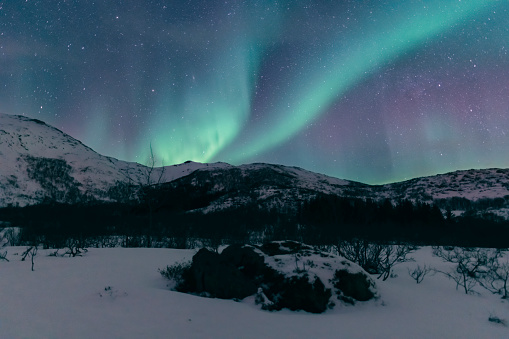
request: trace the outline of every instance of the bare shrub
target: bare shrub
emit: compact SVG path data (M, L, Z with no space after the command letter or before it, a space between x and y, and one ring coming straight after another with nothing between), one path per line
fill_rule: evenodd
M498 294L502 295L502 298L505 299L509 298L508 284L509 278L509 260L501 261L501 257L498 257L494 260L492 260L487 263L487 272L479 277L478 281L481 286L494 294Z
M177 289L185 282L185 275L189 270L191 266L191 261L187 262L179 262L167 267L163 269L158 269L158 272L164 277L168 279L174 283L174 288Z
M97 236L93 237L87 238L87 243L88 247L103 248L114 248L120 245L121 239L120 237L110 236Z
M6 251L2 253L0 251L0 261L3 260L9 262L9 260L7 258L7 251Z
M3 246L8 246L8 245L12 246L16 246L20 244L20 233L17 228L12 227L8 227L3 230L3 236L4 242ZM0 245L2 241L2 239L1 238L0 241Z
M391 273L392 268L396 265L403 262L413 261L413 259L406 256L415 250L413 247L406 245L380 244L376 243L371 243L365 240L356 239L351 241L341 241L335 246L338 254L359 265L370 274L378 274L378 279L382 278L383 281L387 280Z
M82 256L82 253L89 251L84 247L86 247L83 240L78 238L70 238L66 240L66 246L67 250L63 255L63 256L67 255L70 257Z
M417 284L420 284L424 279L427 274L431 272L434 272L434 269L430 267L425 264L422 268L419 264L416 268L412 269L414 270L408 269L408 271L410 276L415 280Z
M154 214L161 205L161 199L156 196L159 184L163 183L165 168L162 160L160 170L157 165L159 161L154 154L152 144L150 144L147 164L140 175L136 176L131 176L128 169L125 174L127 182L117 182L115 186L109 192L115 200L122 203L135 202L147 209L148 215L148 223L145 228L146 234L142 235L132 236L126 233L125 238L124 247L153 247L154 225Z
M28 255L31 259L31 271L34 271L34 257L36 256L38 249L38 247L36 246L30 246L23 252L21 261L25 261L25 260Z
M457 264L452 271L445 271L435 270L456 282L456 290L461 286L466 294L473 293L473 289L477 284L489 271L489 266L501 256L500 250L480 248L466 248L454 247L452 248L436 247L433 250L433 254L446 262Z

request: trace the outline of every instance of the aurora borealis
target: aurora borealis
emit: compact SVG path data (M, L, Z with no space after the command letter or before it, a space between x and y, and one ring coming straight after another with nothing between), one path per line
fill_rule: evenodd
M0 112L22 114L46 121L103 154L130 161L145 162L151 145L158 160L169 166L189 160L201 162L225 161L233 164L264 162L292 165L337 177L371 183L384 183L461 169L509 166L509 2L503 1L468 0L390 1L128 1L113 0L87 1L0 1Z

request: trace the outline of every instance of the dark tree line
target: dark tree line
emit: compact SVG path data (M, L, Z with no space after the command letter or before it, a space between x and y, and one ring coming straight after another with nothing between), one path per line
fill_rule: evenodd
M509 247L509 224L505 221L487 218L482 219L472 214L454 218L450 215L444 217L437 205L415 203L405 200L394 203L388 200L380 201L346 198L329 195L322 195L302 204L297 211L274 208L269 210L260 208L255 202L242 206L203 213L198 209L208 205L210 201L218 198L196 192L190 193L184 190L163 200L164 192L153 193L160 195L158 204L150 207L140 202L69 204L44 204L22 208L14 207L0 209L0 220L7 221L22 228L20 240L23 244L40 243L47 247L62 248L72 239L93 239L117 238L117 245L129 247L169 247L184 248L200 242L215 247L223 243L235 243L264 242L276 240L295 240L318 245L334 245L338 240L361 239L377 242L401 242L422 245L446 245Z
M437 207L426 204L414 204L410 201L404 200L394 204L388 200L378 202L368 199L343 198L331 195L322 195L311 201L303 204L299 215L301 223L308 229L308 237L314 237L318 243L325 242L329 239L346 238L363 238L372 240L391 241L408 241L413 242L430 241L433 234L441 232L445 224L441 211Z
M468 211L462 217L454 217L449 213L442 214L438 204L413 203L407 199L394 203L388 200L381 202L324 195L304 204L299 217L304 228L308 230L306 237L315 239L316 243L323 243L331 239L347 239L358 238L386 242L390 241L405 242L420 245L447 245L468 246L505 247L509 246L509 222L492 215L477 215L473 209ZM481 205L488 202L476 202ZM461 198L458 202L465 203Z
M300 222L306 233L306 238L311 239L318 243L326 243L331 239L348 239L359 238L373 241L394 242L404 242L421 245L444 245L505 247L509 246L509 222L491 215L476 215L472 209L460 217L454 217L449 213L443 214L438 204L414 203L408 200L404 200L394 203L388 200L381 202L351 198L345 198L329 195L325 195L303 204L299 216ZM476 202L481 205L488 202ZM458 202L465 203L461 198Z

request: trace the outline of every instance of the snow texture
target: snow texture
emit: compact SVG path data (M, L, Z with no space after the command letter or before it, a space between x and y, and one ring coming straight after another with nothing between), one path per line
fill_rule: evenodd
M509 321L509 303L481 289L477 290L480 295L467 295L455 289L455 284L442 275L427 276L421 284L416 284L406 270L424 264L445 270L451 267L431 255L431 248L423 248L414 254L416 262L400 264L393 272L398 276L384 281L377 281L380 299L351 306L340 304L323 314L287 311L271 312L260 310L251 296L239 302L201 297L171 291L166 287L167 282L156 270L167 265L191 259L195 251L166 249L90 249L84 257L68 258L47 256L51 251L39 250L35 259L35 272L30 271L30 262L20 262L20 254L25 250L21 247L5 247L10 262L0 261L0 338L246 338L476 338L509 338L509 327L487 320L491 318Z

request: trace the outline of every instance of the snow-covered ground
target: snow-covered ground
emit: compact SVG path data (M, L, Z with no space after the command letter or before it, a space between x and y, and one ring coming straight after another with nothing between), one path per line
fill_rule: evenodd
M380 299L349 306L340 304L323 314L312 314L285 310L278 312L262 311L251 296L240 302L206 298L170 291L167 287L168 281L162 278L157 269L176 262L190 259L196 251L165 249L90 249L83 257L69 258L47 256L53 251L39 250L35 258L35 272L31 271L30 260L22 262L20 257L25 247L3 247L0 252L7 250L8 262L0 261L0 338L243 338L509 338L509 327L488 321L490 315L509 322L509 302L480 288L476 289L481 295L466 295L460 290L456 290L454 282L439 274L427 276L421 284L416 284L406 269L425 264L447 270L448 264L431 255L431 248L422 248L412 255L417 261L395 266L394 272L397 276L384 281L376 280Z

